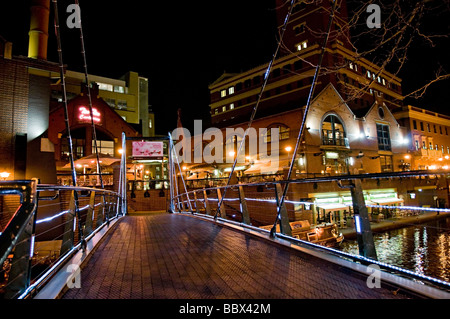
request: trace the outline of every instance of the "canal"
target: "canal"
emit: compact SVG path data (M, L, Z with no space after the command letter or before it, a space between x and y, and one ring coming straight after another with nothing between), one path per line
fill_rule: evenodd
M450 217L445 219L437 220L418 225L413 225L400 229L386 231L378 233L374 233L374 240L379 261L384 262L436 278L450 282ZM342 244L340 249L346 252L357 254L359 253L358 246L356 240L346 240Z

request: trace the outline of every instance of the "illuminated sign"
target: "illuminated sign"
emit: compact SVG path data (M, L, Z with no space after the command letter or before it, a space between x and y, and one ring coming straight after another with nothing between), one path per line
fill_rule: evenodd
M91 113L87 107L82 106L78 108L79 112L78 117L80 121L87 121L91 122ZM99 123L101 120L101 115L96 108L92 108L93 120L94 123Z
M154 142L142 141L138 142L136 141L132 143L132 156L135 157L147 157L145 158L152 157L162 157L163 155L163 142Z

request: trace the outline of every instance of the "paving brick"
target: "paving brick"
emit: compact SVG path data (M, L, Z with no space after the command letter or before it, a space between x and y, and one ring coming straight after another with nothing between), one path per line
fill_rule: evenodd
M243 233L184 215L167 214L140 216L126 216L120 220L101 242L94 255L83 268L81 272L82 287L78 289L69 289L63 298L68 299L82 298L181 299L207 299L211 298L224 299L314 298L327 299L355 299L359 298L380 299L407 298L401 294L394 295L388 288L369 289L363 276L355 274L351 271L309 255L274 245Z

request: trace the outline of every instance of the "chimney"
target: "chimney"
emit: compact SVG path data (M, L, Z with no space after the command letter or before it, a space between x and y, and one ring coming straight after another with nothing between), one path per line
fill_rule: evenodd
M49 23L50 7L50 0L31 0L31 17L30 21L29 42L28 58L47 60L48 34Z

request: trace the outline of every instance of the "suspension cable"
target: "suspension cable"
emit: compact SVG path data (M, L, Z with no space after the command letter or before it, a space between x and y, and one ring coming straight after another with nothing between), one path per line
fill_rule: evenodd
M78 17L79 21L80 40L81 46L81 51L83 59L85 78L85 83L87 90L87 94L89 102L89 108L91 121L92 131L92 138L94 142L94 147L96 155L97 174L98 174L100 181L101 188L104 189L104 185L102 175L98 150L96 129L94 121L93 109L91 93L88 72L86 55L84 38L83 33L81 17L81 12ZM79 7L79 1L75 0L75 4Z
M333 4L331 9L330 16L328 24L327 29L321 50L321 52L312 83L301 123L301 126L297 138L295 147L293 153L288 173L286 180L290 180L293 169L295 159L305 127L306 119L311 104L321 67L329 37L333 20L334 18L337 0L333 0ZM277 208L277 216L271 231L270 233L273 237L276 230L276 226L280 218L281 209L284 204L285 198L287 194L289 183L286 183L279 204Z
M277 47L269 64L264 75L264 80L256 103L253 109L248 125L247 130L245 130L244 135L242 139L236 154L235 159L228 178L226 186L228 186L230 182L236 166L238 158L244 144L250 128L251 128L264 91L267 84L272 67L278 55L287 25L293 10L294 5L297 0L292 0L287 14L284 21ZM220 211L221 206L226 195L227 188L225 188L224 193L221 199L218 204L218 208L216 213L213 219L217 219L218 214Z

